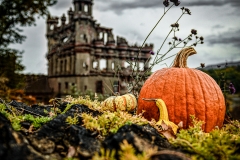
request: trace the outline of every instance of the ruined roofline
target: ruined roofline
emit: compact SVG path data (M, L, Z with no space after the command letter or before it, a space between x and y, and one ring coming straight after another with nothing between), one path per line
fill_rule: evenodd
M99 46L92 44L76 44L70 43L72 44L66 44L61 46L60 49L58 48L60 44L53 46L52 50L49 53L48 51L47 57L52 56L50 55L58 54L59 56L70 55L76 53L89 53L93 55L103 56L108 57L121 57L130 58L132 57L131 52L138 53L140 49L141 46L117 46L118 45L111 46L105 45ZM147 45L149 44L145 44L145 45L141 50L140 57L144 59L147 58L151 54L149 53L153 48L153 44ZM94 54L90 53L93 48L94 50ZM123 51L129 53L122 54ZM102 51L97 51L100 49Z

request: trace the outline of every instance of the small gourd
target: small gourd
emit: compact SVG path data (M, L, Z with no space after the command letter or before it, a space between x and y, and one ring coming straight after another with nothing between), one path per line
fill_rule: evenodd
M175 134L176 134L179 127L177 127L179 126L169 120L169 118L167 108L164 101L161 99L144 99L143 97L143 100L148 101L155 101L155 103L158 108L160 113L158 122L156 124L161 126L162 124L163 123L170 127L171 127L171 128L174 133Z
M135 109L137 105L137 101L134 95L132 94L124 94L126 95L118 96L112 96L104 100L101 104L103 110L108 111L114 112L115 111L124 111L131 112L135 110L133 109Z

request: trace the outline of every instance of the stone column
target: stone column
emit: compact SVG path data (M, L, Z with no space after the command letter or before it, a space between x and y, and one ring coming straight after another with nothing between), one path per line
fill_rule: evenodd
M120 63L121 68L125 68L125 64L124 66L125 63L125 60L124 59L120 59L121 65Z
M89 15L92 16L92 5L87 5L89 6L88 9Z
M109 71L107 72L112 71L112 59L110 58L108 58L106 62L107 63L106 66L106 70Z
M59 60L57 59L57 55L55 58L55 75L59 74L58 73L58 69L59 65L58 67L59 63Z

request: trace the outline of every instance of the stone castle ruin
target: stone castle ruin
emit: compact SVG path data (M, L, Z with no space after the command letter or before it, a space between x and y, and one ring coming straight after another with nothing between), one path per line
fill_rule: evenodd
M131 75L134 69L125 61L130 61L134 62L138 69L138 72L144 72L149 66L150 55L149 51L153 49L153 44L146 44L137 58L140 46L134 45L133 46L129 45L126 39L122 37L118 37L115 39L111 28L103 27L93 19L92 12L93 0L73 0L74 10L70 8L66 17L63 13L62 18L54 17L48 17L47 22L47 32L46 36L48 41L48 52L46 56L48 61L48 76L49 86L53 89L54 95L62 96L70 93L70 88L74 86L83 93L88 90L96 93L109 94L113 92L109 88L113 88L114 92L119 92L123 94L127 92L126 84L132 80ZM68 23L65 22L68 18Z

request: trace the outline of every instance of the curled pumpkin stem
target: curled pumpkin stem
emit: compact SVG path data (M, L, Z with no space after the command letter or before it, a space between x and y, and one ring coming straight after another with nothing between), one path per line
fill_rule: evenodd
M173 64L172 67L184 68L188 68L187 65L187 58L192 55L197 53L195 49L192 47L187 47L189 48L185 48L181 50L178 52Z

